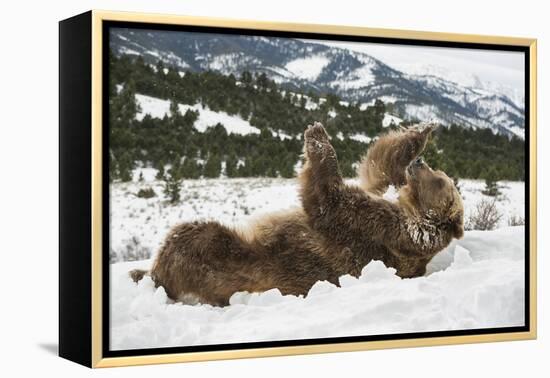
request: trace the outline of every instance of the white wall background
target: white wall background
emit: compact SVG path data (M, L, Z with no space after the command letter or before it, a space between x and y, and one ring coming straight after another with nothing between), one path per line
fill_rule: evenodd
M186 377L220 375L227 376L322 376L347 375L371 377L392 376L454 377L477 376L542 376L550 371L550 332L548 328L548 292L549 240L544 230L549 230L549 200L547 194L549 175L544 163L549 159L548 136L549 99L550 33L544 1L526 0L513 2L468 0L454 1L359 1L355 0L319 1L276 0L271 2L238 0L155 1L135 0L45 2L20 0L2 2L0 77L1 116L0 121L0 262L0 370L5 377L39 374L62 376L173 376ZM539 270L539 340L532 341L347 353L112 369L93 372L55 356L57 336L58 155L57 101L58 83L58 21L92 8L310 23L319 23L481 34L535 37L539 39L539 138Z

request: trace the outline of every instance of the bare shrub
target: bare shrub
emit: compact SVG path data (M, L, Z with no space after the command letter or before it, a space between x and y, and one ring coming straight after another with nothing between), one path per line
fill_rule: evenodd
M111 249L110 258L111 263L123 261L135 261L149 259L152 254L150 248L142 245L138 237L134 236L129 239L125 241L125 246L119 250L115 251Z
M508 221L508 225L511 226L521 226L525 225L525 218L520 216L515 216L510 217Z
M493 230L501 219L503 215L500 213L496 205L497 202L496 199L490 200L484 199L477 203L475 210L470 214L465 226L466 230Z
M140 189L136 195L138 197L147 199L155 197L156 195L155 191L151 187L147 187L147 188Z

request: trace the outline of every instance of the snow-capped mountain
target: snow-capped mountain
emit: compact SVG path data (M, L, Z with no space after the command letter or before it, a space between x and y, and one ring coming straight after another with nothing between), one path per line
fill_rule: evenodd
M523 95L512 88L484 81L475 77L466 77L459 72L437 69L414 71L408 69L398 70L367 54L342 48L294 39L254 36L172 32L117 28L112 30L110 45L113 52L118 55L139 55L152 63L160 60L182 71L188 70L197 71L211 70L238 76L244 71L262 73L286 88L297 91L314 91L321 94L333 93L345 100L366 104L373 103L377 98L393 105L393 112L402 119L433 120L448 125L454 123L470 127L489 128L495 132L524 138L524 128L525 120Z

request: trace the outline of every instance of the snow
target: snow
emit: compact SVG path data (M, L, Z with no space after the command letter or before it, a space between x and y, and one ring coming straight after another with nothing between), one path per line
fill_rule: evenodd
M141 53L135 50L128 48L123 46L119 48L119 52L122 54L133 55L141 55Z
M384 266L381 261L372 261L364 267L359 278L346 275L339 278L340 288L325 281L316 282L305 298L282 294L275 288L262 293L236 293L231 297L229 306L221 308L208 305L186 305L170 301L162 287L156 288L148 276L135 285L126 273L133 268L149 269L151 260L112 265L111 350L266 341L452 330L520 326L524 324L524 271L523 250L524 226L486 232L467 232L463 240L451 244L429 268L429 274L415 279L402 279L395 275L395 270Z
M517 136L522 139L525 139L525 129L517 126L512 126L514 127L510 127L507 129Z
M351 134L348 136L349 138L350 139L363 143L367 144L371 142L372 140L372 138L362 133L354 133L356 134Z
M163 240L165 235L172 226L181 222L199 219L215 219L228 224L237 224L241 220L248 221L247 216L259 212L268 212L299 205L295 180L257 178L259 179L213 179L183 180L181 195L182 201L177 207L165 204L166 199L163 195L163 182L154 179L158 170L151 168L140 168L134 171L134 181L129 183L116 183L111 185L111 248L117 256L122 256L130 239L135 236L144 248L154 253ZM157 196L149 199L139 198L134 196L140 189L150 187L156 192ZM144 182L138 182L139 172L143 172Z
M384 127L388 127L393 124L394 125L396 126L400 124L403 120L400 118L387 113L385 113L384 116L382 123L383 128Z
M183 180L182 201L176 206L169 205L164 197L162 182L155 180L156 170L152 168L139 168L134 171L134 180L129 183L115 183L111 185L111 250L120 259L131 238L137 238L140 247L149 252L150 260L111 263L111 337L113 349L124 349L328 337L512 326L524 324L524 226L507 227L510 217L524 217L524 182L498 182L502 193L496 204L503 217L495 231L466 231L464 239L453 242L430 262L425 276L412 279L401 279L377 260L368 264L359 278L346 275L340 278L340 288L326 282L317 282L306 297L283 296L276 288L264 293L236 293L230 300L231 305L223 308L206 305L185 305L169 301L163 288L155 288L148 276L137 285L126 276L128 271L135 268L148 269L168 230L180 222L212 219L238 227L248 223L255 216L300 205L296 179L255 178ZM477 180L460 180L459 185L464 201L466 219L480 200L489 198L481 193L485 182ZM136 198L138 189L152 187L158 196L149 199ZM392 186L384 196L386 200L395 201L399 193ZM143 182L137 181L142 172ZM356 184L354 178L347 183Z
M514 104L520 108L524 108L524 85L511 85L498 81L487 80L487 75L482 79L480 76L455 67L451 68L433 64L413 63L394 64L391 66L410 75L417 76L434 76L457 84L461 86L470 88L480 92L484 92L484 95L500 94L508 97ZM516 77L521 77L521 75L514 74L503 66L499 67L492 67L492 70L500 71L507 76L511 74Z
M339 88L341 90L345 90L356 89L366 87L374 83L375 81L375 76L372 72L373 63L370 62L353 71L347 76L344 78L332 81L330 84L330 86Z
M360 106L360 110L364 111L365 110L369 107L374 105L376 101L376 100L380 100L386 104L391 104L403 99L394 96L385 95L374 98L368 102L361 103Z
M206 106L200 105L198 104L192 105L179 104L179 108L180 112L184 113L189 110L199 111L199 117L193 126L200 132L204 132L209 127L214 126L219 123L223 125L229 134L237 134L241 135L256 134L260 134L260 129L250 125L249 121L243 120L240 116L230 115L223 111L217 112L211 110Z
M290 135L279 129L277 130L270 130L273 136L274 137L278 137L280 140L293 139L293 136Z
M394 103L399 100L399 98L395 96L387 95L383 95L378 98L386 104Z
M331 62L327 57L320 55L308 56L310 57L296 59L286 64L284 68L298 78L306 80L316 80L321 73L325 66L326 66Z
M252 134L260 134L260 130L252 125L247 121L236 115L230 115L222 111L216 112L201 104L187 105L189 104L178 104L180 113L184 114L188 110L199 111L199 116L193 127L200 132L204 132L208 127L212 127L219 123L222 124L228 133L243 135ZM141 111L136 115L136 119L141 120L148 114L154 118L162 118L170 113L170 101L140 94L136 94L136 100L140 107Z
M315 102L308 96L303 94L291 92L290 93L299 100L301 100L303 96L306 100L305 106L306 110L314 110L318 109L319 105ZM299 102L295 105L300 106ZM325 100L320 98L320 103L321 101L321 100Z
M140 112L136 115L136 119L140 121L148 114L154 118L162 118L170 113L170 101L157 98L140 94L136 94L135 97L138 104L140 108Z
M437 107L432 105L425 105L405 104L405 112L408 118L412 120L420 120L426 122L433 122L443 124L448 124L445 120L439 117L439 112Z

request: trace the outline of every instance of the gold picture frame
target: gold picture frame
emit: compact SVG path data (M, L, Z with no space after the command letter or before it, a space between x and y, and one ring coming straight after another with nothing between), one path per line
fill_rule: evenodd
M61 178L61 217L60 239L66 239L69 232L78 232L87 234L90 245L84 243L77 249L78 241L62 241L60 248L60 355L91 367L106 367L275 356L441 345L536 339L537 334L536 249L537 172L536 167L537 63L537 39L371 28L363 27L266 22L155 14L117 12L94 10L60 23L60 68ZM529 107L525 109L528 122L529 182L529 249L526 253L529 261L528 304L528 331L499 333L335 343L244 349L107 357L103 354L104 330L105 325L103 319L104 273L103 259L105 251L103 238L104 218L102 202L105 194L103 137L104 35L104 24L111 21L171 25L181 25L262 31L309 33L340 36L378 37L391 39L513 46L519 46L528 50L528 68ZM69 126L63 123L82 119L89 120L89 128L83 128L83 141L89 144L89 180L81 185L91 185L86 193L73 193L64 188L64 178L78 168L67 166L64 174L64 137ZM70 309L76 290L83 289L71 279L80 279L73 274L85 272L81 280L89 280L90 295L83 298L84 308L90 315L74 323L78 313ZM68 207L87 193L91 196L86 201L87 212L80 216L90 216L89 221L79 225L72 224L70 216L64 217ZM82 72L69 74L69 62L82 52L78 49L88 50L82 60L89 59L89 78L82 78ZM62 94L70 89L76 79L84 81L83 93L89 93L89 97L83 98ZM85 114L65 115L68 107L76 105L70 101L78 101ZM90 344L78 352L73 351L78 339ZM71 258L68 253L77 254L85 248L84 259ZM84 32L83 43L74 35L79 32Z

